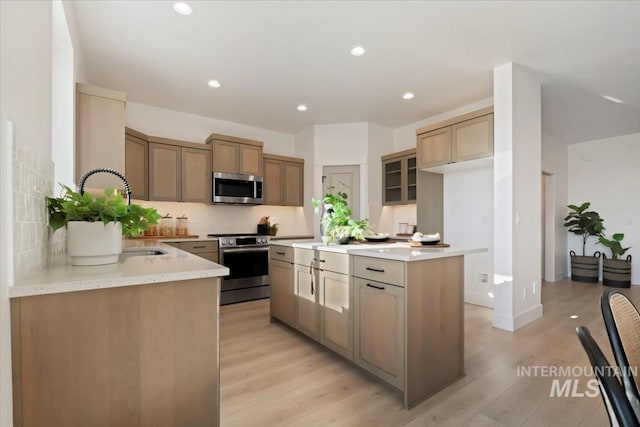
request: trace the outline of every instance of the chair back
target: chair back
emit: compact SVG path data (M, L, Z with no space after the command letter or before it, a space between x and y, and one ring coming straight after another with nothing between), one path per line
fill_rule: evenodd
M640 314L632 302L623 294L617 291L606 291L601 298L601 308L606 328L616 362L619 368L619 373L627 396L638 418L640 418L640 399L638 371L640 367Z
M638 420L621 384L617 379L615 370L609 363L596 342L593 338L588 328L580 325L576 330L579 339L594 369L594 373L598 382L603 400L608 413L611 426L630 427L636 427L640 426Z

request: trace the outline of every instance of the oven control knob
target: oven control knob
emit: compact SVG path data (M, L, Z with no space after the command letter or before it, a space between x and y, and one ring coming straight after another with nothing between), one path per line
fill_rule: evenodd
M226 245L226 241L224 240L220 240L220 244L221 246L225 246Z

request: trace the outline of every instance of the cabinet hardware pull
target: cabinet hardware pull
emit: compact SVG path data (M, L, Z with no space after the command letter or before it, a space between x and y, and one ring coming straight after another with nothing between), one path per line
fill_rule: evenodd
M383 290L386 288L382 286L378 286L367 283L366 286L369 287L374 288L379 290Z
M383 269L379 269L368 267L367 267L364 269L371 271L383 273L381 272L385 272L385 270Z
M318 261L322 263L323 263L327 262L323 259L319 259Z
M203 245L199 245L197 246L193 246L194 250L195 249L205 248L207 246Z
M276 254L281 255L285 255L285 252L277 251Z

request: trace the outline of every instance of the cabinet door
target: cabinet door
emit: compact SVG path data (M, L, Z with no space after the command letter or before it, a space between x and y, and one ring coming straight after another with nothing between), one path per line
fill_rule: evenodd
M270 306L270 315L291 326L295 326L294 319L294 273L293 264L288 262L272 259L270 259L269 272L269 277L271 289Z
M186 202L192 202L211 203L211 163L211 153L206 150L182 147L181 156L182 181L181 186L181 201Z
M308 266L295 265L294 276L295 319L295 327L301 332L316 340L319 340L318 299L316 270Z
M451 162L451 127L446 127L419 135L417 150L418 164L419 168L431 167L446 164Z
M182 169L181 154L181 147L177 146L155 143L149 143L149 200L166 201L181 201L181 181Z
M263 158L262 147L246 144L239 144L239 170L237 173L245 174L249 175L262 176L263 172L262 168L263 164Z
M383 177L383 204L388 205L401 204L403 201L403 162L401 158L383 161L382 165Z
M353 328L352 291L350 276L326 271L319 272L320 294L321 343L347 358L353 360Z
M130 185L132 193L131 196L133 199L148 200L148 142L132 137L127 136L125 143L125 175Z
M491 156L493 155L493 114L483 116L452 125L452 161L462 161Z
M102 167L112 168L123 173L125 169L125 103L123 99L113 99L106 97L77 92L76 119L76 179L79 180L83 174L91 169ZM123 182L118 178L110 174L97 174L87 180L87 188L114 188L123 189Z
M283 205L288 206L304 206L304 168L303 163L291 162L283 161Z
M239 143L215 140L213 146L213 172L234 173L238 173L239 167Z
M263 201L265 205L282 205L283 201L282 191L283 183L283 178L282 171L283 161L271 159L264 158L264 165L263 188Z
M406 196L405 203L416 203L417 197L417 158L415 155L407 156L405 161L406 171Z
M404 289L399 287L378 282L354 278L354 361L359 365L389 383L402 390L404 383Z

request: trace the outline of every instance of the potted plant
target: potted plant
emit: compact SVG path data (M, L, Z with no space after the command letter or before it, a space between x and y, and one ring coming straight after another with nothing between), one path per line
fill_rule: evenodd
M368 219L355 220L351 218L352 212L348 205L347 198L347 194L342 192L331 193L334 187L329 187L329 193L325 194L322 200L311 199L315 213L321 217L321 234L328 243L335 243L346 244L350 238L361 240L364 239L364 234L369 227Z
M575 281L594 283L598 283L599 269L599 260L600 252L595 252L593 256L586 256L586 243L589 237L593 236L600 237L605 228L602 220L597 212L587 210L590 206L590 202L586 202L579 206L573 205L568 205L569 213L564 219L564 226L568 227L568 231L582 237L582 256L576 255L574 251L570 251L571 263L571 279Z
M603 285L608 286L625 288L629 288L631 284L631 262L632 258L630 254L624 259L620 259L630 247L623 248L621 242L624 237L624 233L614 233L611 241L603 236L599 236L599 243L610 249L611 253L611 258L607 258L603 252Z
M118 257L122 250L122 236L134 237L142 233L152 225L157 224L160 216L154 208L145 208L134 204L128 205L123 201L123 197L112 189L105 190L105 197L95 197L88 193L81 194L62 184L65 193L60 197L46 197L46 203L49 214L49 225L55 231L63 227L67 227L67 253L72 257L72 265L100 265L118 262Z

